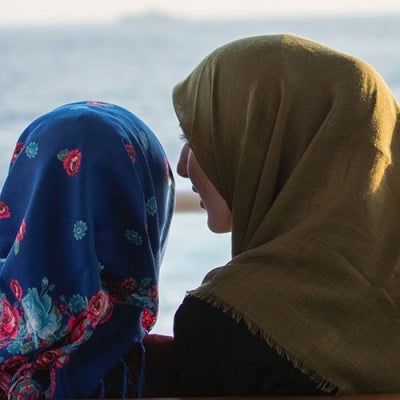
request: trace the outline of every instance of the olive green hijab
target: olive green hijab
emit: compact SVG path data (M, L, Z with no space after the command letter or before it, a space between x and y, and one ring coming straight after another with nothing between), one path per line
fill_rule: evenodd
M224 267L211 271L192 295L208 300L237 319L243 319L253 333L260 335L281 354L289 358L294 365L315 379L323 390L339 389L339 393L384 392L400 391L400 148L399 105L381 77L364 62L311 41L289 35L252 37L236 41L217 49L199 64L189 77L174 88L173 101L182 129L201 166L228 204L233 216L232 245L233 259Z

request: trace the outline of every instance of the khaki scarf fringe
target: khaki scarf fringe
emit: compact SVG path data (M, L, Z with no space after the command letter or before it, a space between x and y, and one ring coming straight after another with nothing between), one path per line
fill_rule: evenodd
M195 297L207 302L224 312L230 314L233 319L237 322L243 321L252 335L261 337L270 347L276 351L279 356L287 359L293 366L304 374L312 381L316 384L316 388L328 394L342 395L346 393L342 391L337 386L331 383L316 373L305 366L302 361L299 360L288 352L282 346L277 343L265 332L261 329L252 321L240 312L234 309L231 305L227 304L213 295L202 293L196 290L187 291L187 295Z

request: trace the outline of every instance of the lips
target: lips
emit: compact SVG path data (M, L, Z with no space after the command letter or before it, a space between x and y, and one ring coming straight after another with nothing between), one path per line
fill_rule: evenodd
M203 209L205 209L205 206L199 194L200 200L200 207ZM198 193L197 189L193 186L192 187L192 191L197 194L198 194Z

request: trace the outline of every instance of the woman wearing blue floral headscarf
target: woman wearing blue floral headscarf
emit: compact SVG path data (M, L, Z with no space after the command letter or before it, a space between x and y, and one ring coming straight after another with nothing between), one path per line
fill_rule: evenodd
M96 102L83 102L62 106L34 121L20 136L12 158L9 173L0 196L0 398L20 399L27 398L78 398L94 396L140 395L141 378L132 377L123 357L137 347L141 349L142 339L156 321L158 306L158 284L159 270L173 209L174 185L168 162L161 145L147 126L131 113L115 105ZM113 383L111 393L107 392L107 376L117 365L121 365L121 382Z

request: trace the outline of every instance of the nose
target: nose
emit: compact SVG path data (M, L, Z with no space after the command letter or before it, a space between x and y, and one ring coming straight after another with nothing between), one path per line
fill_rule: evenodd
M184 178L188 178L187 166L187 162L188 158L189 148L188 144L185 144L182 149L180 155L180 157L177 164L177 174Z

